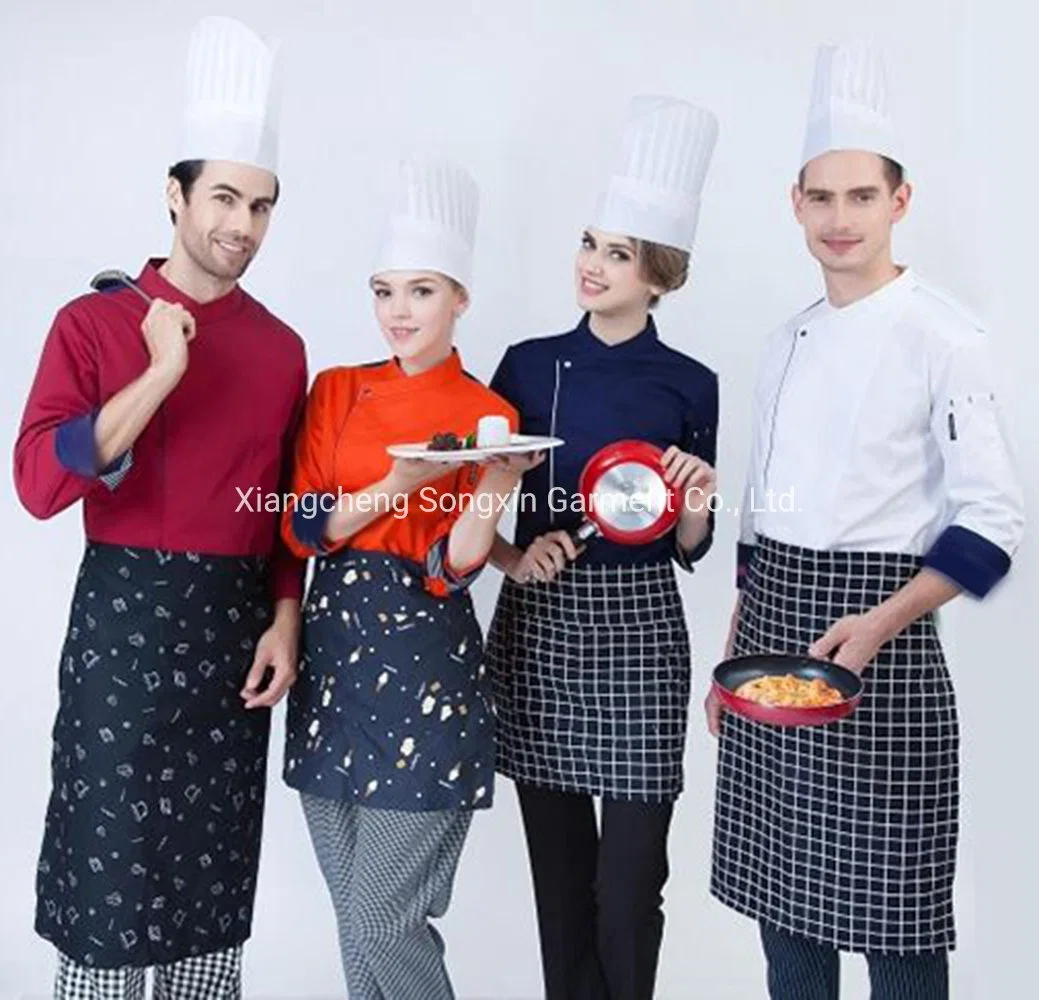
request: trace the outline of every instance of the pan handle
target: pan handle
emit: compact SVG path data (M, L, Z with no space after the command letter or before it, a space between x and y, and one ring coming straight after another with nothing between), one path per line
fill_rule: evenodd
M568 534L574 543L578 545L582 545L600 534L598 527L590 520L586 519L581 525L576 528L568 530Z

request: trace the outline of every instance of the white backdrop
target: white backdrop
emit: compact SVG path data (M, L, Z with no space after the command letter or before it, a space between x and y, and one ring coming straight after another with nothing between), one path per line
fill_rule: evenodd
M720 477L722 493L738 494L746 445L753 359L769 327L817 297L820 283L787 207L816 44L865 34L886 47L918 196L897 237L896 254L990 320L1009 416L1029 495L1037 484L1037 352L1030 300L1037 219L1031 135L1034 16L1017 14L1005 0L876 0L865 6L811 0L706 2L701 0L340 3L305 0L228 0L216 9L197 2L3 0L0 11L0 282L6 363L0 376L0 426L11 446L43 337L55 311L104 266L135 270L170 244L161 190L174 134L186 37L197 16L226 12L285 40L287 64L283 127L283 200L246 286L306 337L312 370L382 355L365 282L379 215L377 193L400 152L430 148L465 161L483 185L474 305L460 328L459 344L470 371L487 379L508 342L572 325L571 260L628 98L636 92L672 93L712 107L721 118L721 136L706 192L691 285L660 307L662 336L719 371L721 379ZM1039 863L1034 854L1034 712L1039 690L1026 618L1038 585L1033 543L1028 542L1007 585L982 606L956 605L944 618L963 719L965 824L958 898L961 947L952 960L956 1000L1033 995ZM48 786L49 731L56 702L56 661L82 538L77 509L43 525L29 519L8 487L2 493L7 714L0 732L3 885L0 913L0 1000L44 996L50 988L52 950L32 934L33 876ZM714 751L698 710L710 668L720 654L731 603L735 520L721 516L715 550L684 587L698 655L685 796L676 813L659 993L665 998L760 998L765 992L754 927L707 896ZM460 998L534 998L541 980L525 853L511 786L501 782L497 809L478 817L462 863L453 906L443 924ZM254 937L246 953L247 994L255 998L324 998L343 994L331 912L295 798L280 781L282 716L279 708L271 767L271 792ZM846 962L847 998L868 995L861 961ZM485 624L499 581L489 572L475 591ZM1013 676L1009 699L995 684Z

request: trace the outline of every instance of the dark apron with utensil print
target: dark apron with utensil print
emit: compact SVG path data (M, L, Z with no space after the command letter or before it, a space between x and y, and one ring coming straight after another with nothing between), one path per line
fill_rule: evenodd
M37 876L36 931L79 964L101 968L163 964L232 947L250 936L263 813L270 712L266 709L245 710L239 694L270 615L265 560L177 553L90 543L82 560L60 663L60 703L53 731L53 782Z
M425 569L414 562L380 552L349 550L319 559L304 608L303 655L299 678L290 693L287 719L284 778L291 787L321 797L356 803L365 807L417 812L487 808L492 804L494 785L494 726L490 680L485 671L481 630L466 588L442 597L430 593L424 586Z

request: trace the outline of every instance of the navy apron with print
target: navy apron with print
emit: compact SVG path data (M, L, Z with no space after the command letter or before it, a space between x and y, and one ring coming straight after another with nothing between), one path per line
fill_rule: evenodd
M36 931L77 963L98 968L163 964L230 948L250 935L262 825L270 717L269 709L245 710L239 694L270 616L265 560L258 557L214 557L90 543L82 560L60 663L59 707L53 730L52 786L37 877Z
M424 588L424 568L408 560L375 551L348 550L317 560L314 578L303 609L303 658L298 679L290 693L286 727L284 778L290 787L324 798L353 802L366 807L416 812L490 807L493 798L494 736L490 683L484 667L482 635L467 588L439 598Z

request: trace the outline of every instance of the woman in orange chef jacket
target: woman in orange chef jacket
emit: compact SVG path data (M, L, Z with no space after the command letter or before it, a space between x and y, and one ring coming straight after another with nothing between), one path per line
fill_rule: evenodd
M402 166L394 210L371 281L377 319L394 357L374 365L334 368L317 375L297 444L292 504L283 517L283 536L298 556L317 556L314 579L304 604L303 651L300 675L290 694L284 772L286 783L299 791L315 852L334 904L350 1000L414 997L450 1000L454 995L443 963L443 943L428 918L444 915L473 810L490 806L493 791L494 741L490 686L482 663L483 639L467 589L488 557L503 506L522 477L541 457L510 457L484 466L390 459L388 444L427 441L442 431L466 437L485 415L504 416L515 431L517 411L465 372L452 342L455 322L466 308L478 201L477 186L465 171L451 164L410 161Z

